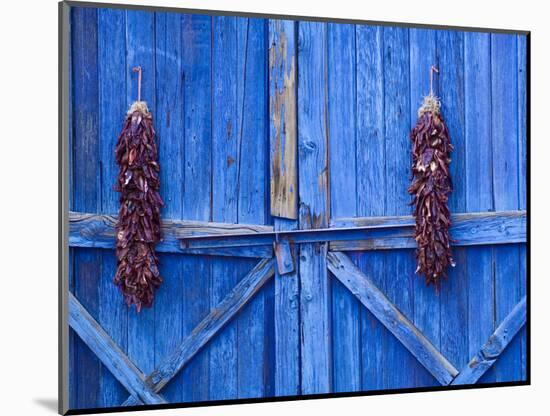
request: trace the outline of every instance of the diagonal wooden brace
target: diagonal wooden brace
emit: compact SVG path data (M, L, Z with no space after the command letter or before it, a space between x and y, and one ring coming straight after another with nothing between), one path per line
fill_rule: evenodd
M351 260L347 255L339 252L329 252L327 256L328 268L359 300L416 358L442 385L449 385L458 373L457 369L441 354L407 317L402 314L384 294Z
M189 363L202 348L247 304L270 279L274 274L274 258L261 260L210 313L197 325L186 339L165 359L160 363L146 379L147 383L152 387L153 391L158 393L180 370ZM134 396L130 396L121 406L133 406L143 404Z
M460 372L452 382L451 385L471 384L475 384L496 361L522 327L525 325L527 312L526 305L526 297L524 296L500 324L480 350Z
M167 403L162 396L154 392L145 380L145 376L132 362L79 302L73 294L69 292L69 324L84 342L95 354L114 376L128 391L134 400L147 404L158 404Z

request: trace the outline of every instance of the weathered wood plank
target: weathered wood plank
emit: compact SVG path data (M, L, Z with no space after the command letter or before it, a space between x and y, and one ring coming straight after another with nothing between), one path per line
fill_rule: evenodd
M183 210L181 219L208 221L212 218L212 42L212 17L204 15L184 14L181 17L181 35L183 82L183 121L183 137L179 137L183 144L183 160L175 161L183 166ZM186 337L201 320L207 315L211 308L210 290L212 278L211 274L212 262L210 258L198 257L184 259L181 271L183 287L182 294L182 336ZM203 351L187 366L181 372L170 384L182 383L182 402L203 401L209 399L209 355L207 351Z
M126 15L124 10L101 8L98 11L98 56L99 100L99 131L101 198L101 214L117 214L119 207L119 194L114 189L119 169L115 160L115 147L127 109L126 94L126 56L119 51L125 50L126 32ZM127 351L128 309L124 302L120 289L112 282L116 272L116 257L114 251L101 251L102 268L99 281L99 307L98 322L123 351ZM107 407L116 406L127 397L127 391L105 366L101 366L100 393L100 401L97 407Z
M147 383L152 386L153 391L158 393L183 367L187 365L200 350L251 300L270 279L274 273L274 259L264 259L246 276L233 289L195 328L191 333L146 379ZM139 404L133 395L122 406L129 406Z
M99 96L98 73L98 20L97 9L74 7L71 12L72 87L72 145L73 179L71 193L73 200L73 207L77 210L88 212L99 212L101 208L101 184L98 176L100 144L99 139ZM75 395L71 401L76 409L96 407L100 399L101 363L81 340L75 338L74 359L78 362L70 384L74 385ZM101 254L99 250L87 249L77 249L72 251L74 256L74 292L90 313L97 317L100 309L99 292L99 278L101 274Z
M187 218L183 216L184 162L184 108L186 108L183 94L184 88L184 81L182 60L183 56L181 18L178 14L157 12L154 17L155 31L155 74L157 90L163 92L156 96L156 111L153 115L160 163L160 193L165 203L160 216L167 218ZM193 259L182 256L162 253L159 257L161 275L163 279L162 285L155 295L155 320L154 337L149 344L154 350L154 362L157 363L182 342L184 336L183 330L185 320L191 312L183 309L188 303L184 296L184 264ZM163 396L171 403L183 401L182 389L188 385L183 382L181 375L163 391ZM128 396L124 396L117 404L118 405ZM201 275L199 282L206 278ZM196 277L198 270L191 275ZM200 199L199 193L195 198Z
M414 248L415 244L413 238L414 220L412 216L395 216L393 217L373 217L339 218L333 220L333 228L297 230L281 230L274 233L272 226L214 223L210 222L167 220L162 222L163 240L157 246L158 252L169 252L195 254L207 254L210 250L213 255L255 257L270 257L272 253L271 245L275 240L276 234L292 243L308 243L331 241L331 250L339 251ZM453 214L452 221L451 234L456 241L454 245L461 246L521 243L526 241L526 211L499 211L461 214ZM115 217L106 215L86 214L71 212L69 244L73 247L115 248Z
M437 78L441 103L441 111L446 123L454 149L451 155L450 172L454 188L449 198L448 204L451 212L466 212L466 193L467 187L465 171L466 150L465 137L464 62L464 32L446 31L437 31L436 37L439 71ZM466 363L469 358L467 333L468 335L468 266L466 249L454 246L453 251L453 257L457 266L448 270L449 277L441 287L440 297L441 305L440 311L441 321L445 327L444 333L441 337L441 351L451 362L460 367ZM471 148L469 152L476 152Z
M67 127L68 131L68 206L71 211L74 206L74 164L73 147L74 143L73 130L73 111L74 104L70 92L73 87L73 56L73 52L71 48L73 40L71 33L72 22L71 21L71 10L65 3L58 6L63 9L60 13L61 24L68 26L69 38L62 41L68 45L68 65L69 69L68 80L68 87L64 83L60 83L61 92L64 100L68 95L68 103L64 104L68 106L69 125ZM68 345L65 350L61 345L59 349L61 355L68 351L68 356L63 359L68 360L67 379L63 380L64 388L69 396L65 399L60 386L58 410L62 414L66 409L68 403L68 408L77 408L76 397L76 376L78 369L78 364L76 358L76 351L78 339L75 333L67 328L60 328L60 331L68 331ZM70 292L75 292L75 278L74 274L75 252L74 248L68 247L68 277L67 287ZM66 307L65 304L59 309L66 313ZM67 188L63 188L61 197L65 198L64 192ZM66 225L62 225L63 232L66 233ZM58 302L65 302L61 295ZM59 159L65 163L66 159ZM64 149L64 143L60 146ZM71 23L67 25L67 20ZM64 365L60 360L60 365ZM63 130L61 134L65 134Z
M529 173L527 167L527 156L528 152L527 135L528 122L527 101L527 92L528 88L527 79L528 39L527 35L517 35L518 63L518 107L517 111L518 115L518 161L519 209L527 209L527 188ZM523 277L520 292L524 296L527 292L526 282L527 274L527 265L528 257L526 245L524 244L519 247L519 259L520 257L519 272ZM521 352L521 378L526 381L528 372L527 363L528 361L527 356L529 349L526 334L520 334ZM526 333L526 328L522 332Z
M69 324L86 344L109 370L124 386L132 396L135 399L147 404L159 404L167 402L161 396L152 391L146 382L145 377L141 372L130 360L118 346L77 300L73 294L69 294Z
M470 212L494 210L492 191L491 109L491 75L490 34L470 32L464 34L464 49L465 143L466 208ZM472 247L467 251L468 307L468 357L472 357L495 329L493 247ZM494 373L487 373L482 381L495 382Z
M272 169L276 167L276 162L283 163L284 171L280 169L276 172L271 171L271 215L283 214L281 207L292 208L292 201L288 198L280 203L276 198L293 188L291 196L295 199L298 191L297 174L288 169L297 169L296 83L297 77L296 63L297 43L296 34L297 22L270 18L269 25L270 63L269 70L270 94L270 152ZM274 284L275 377L274 390L276 395L298 395L300 390L299 291L298 273L299 269L296 265L293 270L282 277L277 269ZM274 217L274 229L278 231L293 230L298 228L298 221ZM290 247L293 258L298 260L296 247ZM289 212L293 218L297 218L297 212ZM279 193L277 187L288 186ZM282 145L280 139L284 139L284 149ZM282 173L285 177L276 176Z
M142 70L141 100L146 101L149 109L152 113L155 121L157 116L156 96L155 33L155 14L147 11L137 10L126 10L126 96L128 108L137 98L137 88L138 78L137 73L132 71L133 67L140 66ZM134 308L128 312L128 356L142 372L149 373L154 367L154 348L151 341L155 339L155 313L156 303L150 308L144 308L138 315Z
M496 210L519 208L519 196L520 192L519 181L519 129L517 113L518 109L518 70L517 35L507 34L491 34L491 77L492 123L491 127L492 139L493 197ZM503 320L521 298L526 278L525 273L520 271L520 248L516 246L495 247L495 316L496 322ZM521 341L519 336L502 355L494 367L496 381L515 381L521 379L521 366L517 364L522 361Z
M356 25L333 24L329 23L327 27L327 54L329 119L328 126L330 170L330 208L331 216L356 216L357 193L356 188L356 133ZM332 334L334 375L333 373L334 392L345 392L361 390L360 322L359 315L362 309L357 299L336 279L330 279L332 288Z
M452 216L451 236L455 239L454 246L471 246L522 243L526 241L526 211L499 211L497 212L485 212L462 214L456 214ZM383 217L377 218L337 219L333 223L339 225L347 225L354 224L360 227L380 227L380 230L365 231L365 235L359 240L346 240L342 238L338 241L332 240L330 249L334 251L373 250L404 248L416 248L416 243L412 237L414 228L413 217ZM382 231L385 226L389 227Z
M238 152L236 162L238 173L237 214L238 222L248 224L264 224L269 211L268 202L269 195L267 166L269 162L269 121L267 117L269 107L267 91L268 87L267 24L266 19L250 18L237 18L238 64L235 74L239 78L238 99ZM269 366L269 339L273 336L267 324L272 318L272 312L266 308L266 299L274 292L271 285L257 294L240 312L237 328L238 362L238 398L255 398L265 396L272 373ZM242 277L256 262L252 260L240 261L237 272Z
M526 296L519 302L499 325L480 350L460 372L452 382L451 385L470 384L475 384L491 366L495 363L502 353L526 323Z
M299 268L296 262L294 270L282 276L276 270L275 281L274 305L275 345L275 394L280 396L291 395L296 395L300 393L300 359L299 306ZM292 230L298 226L297 221L275 218L275 227L279 230ZM291 246L291 255L297 262L299 249L295 246Z
M270 189L271 215L289 219L297 219L298 180L297 171L297 131L296 124L297 120L296 105L296 52L295 23L291 21L275 20L270 20L269 57L269 103L270 125Z
M245 249L215 248L205 250L198 248L184 248L181 244L181 239L202 234L207 235L228 235L261 232L268 232L274 229L270 226L220 223L201 221L173 220L162 220L162 230L163 240L155 247L158 252L207 255L254 257L271 257L272 249L269 242L263 247L253 247ZM115 249L115 228L117 220L115 216L70 212L69 217L70 228L69 245L73 247L89 247Z
M181 254L190 254L202 256L236 257L253 259L258 258L271 258L273 255L273 247L269 245L260 245L262 246L242 247L223 247L215 248L217 247L209 248L181 248Z
M293 255L292 254L292 250L287 240L282 240L282 241L274 243L274 252L277 262L277 271L278 275L285 275L294 272L295 268Z
M356 161L357 217L385 215L385 198L380 197L386 188L385 159L379 156L385 154L384 72L383 64L384 58L383 26L356 25L356 56L357 62L356 75L357 79L356 104ZM362 390L370 390L387 388L385 381L387 352L387 344L392 336L366 308L360 307L362 371ZM384 292L386 274L385 253L377 252L356 252L351 255L356 256L358 267L373 278L375 284ZM332 218L339 214L333 213Z
M459 372L447 360L425 337L393 304L372 282L366 275L361 272L345 254L330 252L327 256L329 270L379 319L386 328L392 332L395 336L434 377L443 385L448 385Z
M300 229L314 229L328 226L329 213L328 132L327 95L327 23L311 22L298 22L298 113L299 181L299 192L300 198L299 219ZM314 244L302 244L300 248L301 356L301 390L303 394L326 393L332 391L332 363L330 326L331 308L330 301L331 295L326 263L327 243L316 243Z
M437 64L436 37L436 31L429 29L409 28L410 48L410 109L411 127L416 123L418 109L422 103L424 97L429 94L430 86L430 67ZM440 296L434 296L433 287L427 287L423 277L413 279L414 314L414 324L432 343L438 350L441 344L440 315ZM439 385L432 375L423 368L415 368L416 387ZM435 82L434 95L438 95L438 83ZM413 144L409 143L409 153Z

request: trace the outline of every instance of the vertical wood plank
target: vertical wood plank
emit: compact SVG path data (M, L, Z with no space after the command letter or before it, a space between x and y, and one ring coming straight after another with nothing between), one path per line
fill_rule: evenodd
M409 42L408 29L384 27L384 98L385 134L386 214L391 215L409 214L410 210L410 198L407 192L410 175L410 143L408 137L411 125L410 108L410 95ZM402 250L386 254L386 294L409 319L414 320L414 297L413 287L415 264L413 250ZM393 337L387 345L386 388L401 388L414 386L414 377L410 377L420 365L408 351Z
M68 379L69 387L68 385L69 395L69 408L73 409L78 407L77 394L78 369L77 352L79 339L75 332L69 327L69 370ZM75 275L74 277L75 251L73 248L69 248L69 290L71 293L75 293ZM71 190L72 195L72 187Z
M74 145L73 126L74 122L73 109L74 106L72 93L74 84L73 71L73 51L72 46L74 42L73 37L73 26L72 13L69 13L69 49L68 53L69 69L69 124L68 128L69 132L69 145L68 149L69 153L69 210L74 210L74 196L75 192L74 185L74 160L73 156L74 150ZM76 356L77 342L77 337L73 330L69 328L69 375L68 373L69 408L77 408L76 398L77 366ZM68 286L71 293L75 293L74 273L75 253L75 249L69 246L69 267Z
M146 101L156 123L157 115L155 102L155 21L153 13L144 11L126 10L126 98L128 108L137 98L137 73L132 72L132 67L141 66L142 70L141 99ZM144 374L149 374L154 368L155 350L154 346L155 328L155 304L150 308L145 308L138 314L134 307L128 311L128 356Z
M492 34L491 38L492 88L492 134L494 202L495 210L512 209L517 209L519 189L518 178L518 119L517 115L518 103L518 74L517 35ZM495 267L496 325L502 321L520 299L521 295L522 277L520 273L520 263L518 247L513 245L495 248ZM495 366L496 381L514 381L521 379L521 342L519 336L508 346Z
M410 111L411 129L416 124L418 109L422 103L423 98L429 94L430 82L430 69L431 65L438 66L436 50L436 31L429 29L414 29L409 29L410 45ZM414 323L419 329L432 343L436 348L440 348L440 298L434 291L434 287L427 287L423 276L415 275L413 280L414 302ZM418 368L415 374L417 386L431 386L439 384L431 374L422 368ZM409 140L408 148L410 152L413 143ZM438 95L437 87L433 94Z
M293 186L294 194L298 193L296 173L293 183L289 183L291 169L297 170L296 79L296 22L276 19L269 19L269 58L270 142L271 168L271 215L280 215L273 205L279 203L273 199L278 197L280 193L273 190L285 186ZM300 394L300 364L299 317L299 294L298 267L293 272L281 277L276 269L274 282L275 356L275 394L279 396ZM292 230L298 227L297 221L274 217L274 229L279 230ZM276 177L278 170L273 171L277 160L291 162L284 165L285 179ZM293 250L293 255L296 260L296 250ZM294 168L290 167L294 160ZM294 196L296 205L298 198Z
M331 169L330 181L331 215L335 217L352 216L356 215L356 183L355 179L356 169L355 157L356 151L356 122L355 118L356 102L356 64L355 25L327 24L328 38L327 44L328 52L328 76L329 146ZM361 390L360 323L360 303L337 279L331 279L332 291L332 323L333 361L334 371L333 375L334 391L346 392Z
M386 191L385 161L384 84L383 57L384 47L383 28L375 26L356 25L356 45L361 45L356 49L357 63L356 73L357 81L356 138L357 216L381 216L385 214L385 198L380 196ZM368 390L384 388L386 353L388 340L392 336L366 308L361 308L362 390ZM357 254L358 265L362 271L372 278L375 283L381 290L385 291L385 253L371 251Z
M454 189L449 199L449 205L451 212L464 212L466 208L466 191L467 187L465 171L465 146L464 79L464 36L463 32L447 31L437 31L437 50L439 58L439 70L438 79L441 104L441 111L449 131L450 137L455 149L452 154L452 160L450 168ZM457 266L448 270L449 277L441 286L441 320L442 324L441 351L455 367L461 368L469 361L468 330L468 276L466 248L454 248L453 255Z
M98 172L99 164L98 122L99 124L98 87L97 10L89 8L71 8L72 39L73 121L73 160L74 166L73 195L74 209L85 212L98 212L101 204L101 190ZM101 251L94 249L74 249L74 294L89 312L97 318L99 311L98 289L101 272ZM74 380L76 389L75 408L97 407L99 401L99 391L101 372L100 362L82 341L77 338L74 358L78 364Z
M182 15L182 38L183 102L183 155L183 218L207 221L211 219L211 181L212 167L211 156L212 134L211 106L212 94L211 68L212 52L212 20L210 16ZM211 263L208 259L191 256L184 259L182 272L183 286L183 332L186 337L202 319L206 316L210 309L210 295ZM181 381L183 390L183 401L207 400L209 396L209 354L207 349L198 353L191 363L183 369Z
M327 142L327 39L326 24L313 22L299 22L298 59L298 113L299 183L300 205L299 219L301 229L322 228L328 225L329 212ZM332 386L330 317L330 287L326 265L327 243L322 244L303 244L300 249L300 277L301 285L300 302L301 324L301 379L302 393L306 394L331 392Z
M491 128L491 75L490 34L476 33L471 32L464 35L465 123L465 147L466 201L466 212L488 211L493 210ZM473 357L494 331L494 294L493 251L492 247L471 247L467 252L468 288L468 357ZM482 377L481 382L495 382L494 373L490 371Z
M238 156L237 163L238 178L238 222L252 224L265 224L267 193L266 188L267 176L265 166L267 165L269 137L267 116L268 112L267 91L267 71L268 67L266 45L267 29L265 19L255 19L237 18L239 65L236 75L241 79L238 95ZM269 314L265 309L266 291L274 289L270 286L265 288L252 299L240 313L238 324L238 396L247 398L264 396L265 372L268 368L265 361L269 336L265 326L266 318ZM257 263L253 260L243 261L242 276Z
M183 156L184 136L183 132L184 116L182 57L182 48L181 17L173 13L155 13L154 19L155 88L158 92L155 97L155 110L154 117L159 155L161 188L160 193L166 203L161 212L162 217L168 219L178 219L183 217L182 197L183 191ZM167 254L160 257L160 269L164 282L155 295L154 320L155 318L154 337L148 341L153 348L155 365L162 362L163 358L177 347L183 341L185 325L183 313L184 300L182 271L184 266L182 256ZM176 402L184 400L182 393L183 387L181 372L161 392L168 402Z
M237 184L238 134L237 110L238 106L237 94L238 88L235 73L238 63L236 17L215 16L212 25L213 52L212 61L212 152L212 220L233 223L237 223ZM238 398L238 378L237 321L229 323L212 342L209 349L210 353L210 400ZM211 308L222 300L238 281L240 269L237 262L231 259L214 259L212 266L211 297Z
M269 56L270 82L270 118L271 122L270 131L270 199L271 215L289 219L297 219L298 184L297 173L297 141L296 118L296 62L295 23L291 21L286 21L278 20L270 20Z
M517 39L518 59L518 158L518 163L519 209L523 210L527 209L527 123L527 35L518 35ZM527 255L526 244L519 245L520 291L520 296L524 296L527 291L526 287L527 269ZM519 334L521 346L521 380L527 380L527 359L528 349L526 333L526 328L523 328Z
M118 169L115 159L115 146L127 111L126 96L126 61L124 51L126 47L125 14L124 10L106 9L98 9L98 49L99 105L99 145L101 192L101 213L117 215L119 206L119 194L114 190ZM123 351L127 351L127 319L128 311L120 291L113 281L116 270L116 258L114 250L102 250L101 254L102 272L99 283L99 323ZM100 400L96 406L119 406L127 396L126 389L120 384L106 367L101 365Z

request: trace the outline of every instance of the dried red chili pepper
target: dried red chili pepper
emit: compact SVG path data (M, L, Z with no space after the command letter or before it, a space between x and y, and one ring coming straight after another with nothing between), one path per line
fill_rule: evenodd
M154 247L161 237L160 212L163 202L158 191L160 186L158 157L152 117L145 102L137 101L130 108L116 146L116 161L120 168L115 189L121 193L119 214L116 229L116 252L118 264L114 282L120 289L128 306L135 305L138 313L143 306L150 307L153 302L155 290L163 283L159 271L159 262Z
M426 97L418 111L418 118L417 123L410 135L412 142L412 166L413 180L408 190L413 197L415 223L415 232L414 236L417 243L416 255L417 265L416 273L422 273L428 285L433 284L439 287L441 278L447 277L447 266L455 266L450 245L452 241L449 232L449 227L451 223L450 212L447 204L449 196L453 189L449 168L451 160L450 155L453 149L448 131L440 112L440 103L435 95L431 94Z

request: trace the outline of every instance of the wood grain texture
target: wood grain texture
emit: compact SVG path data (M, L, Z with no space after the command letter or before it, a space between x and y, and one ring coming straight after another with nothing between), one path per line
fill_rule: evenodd
M268 96L266 92L268 88L268 59L266 44L268 29L266 20L254 18L237 18L237 47L239 64L236 73L240 85L238 93L238 152L236 162L238 174L237 200L238 212L238 222L246 224L265 224L269 206L267 202L269 193L267 167L269 158L269 124L266 115L269 110ZM271 328L273 313L268 304L267 298L273 294L272 285L267 285L240 312L238 322L238 398L253 398L266 396L273 378L272 369L269 363L269 341L273 336ZM253 267L257 260L242 260L239 270L240 276L244 275Z
M98 17L96 9L76 8L71 10L72 39L71 43L72 85L72 146L73 179L71 192L75 209L86 212L101 212L101 182L98 174L100 157L99 128L98 42ZM93 249L79 249L74 249L74 293L90 313L97 318L100 310L99 286L102 270L101 251ZM77 370L73 374L75 408L96 407L101 400L100 388L101 372L101 363L81 340L75 338L74 358L77 363Z
M155 247L158 252L189 254L197 254L231 256L256 257L270 257L273 249L268 245L264 247L256 247L244 249L211 249L202 250L198 248L191 248L182 245L181 240L192 236L202 235L223 235L242 234L273 231L273 227L269 226L240 224L214 223L205 221L171 220L162 220L162 241ZM75 247L90 247L111 249L115 247L115 228L117 220L115 216L70 212L69 217L70 228L69 245Z
M274 232L271 226L250 226L242 224L228 224L193 221L167 220L162 222L163 240L158 245L158 251L163 252L208 254L208 249L215 253L217 249L220 254L227 250L227 255L245 255L247 250L259 257L267 257L272 253L270 247L277 237L286 239L292 243L306 243L331 241L331 250L366 250L408 248L416 247L413 238L414 219L410 216L395 216L393 217L363 217L334 219L332 228L296 230L291 229ZM453 214L452 219L451 234L455 240L455 246L510 244L526 242L526 211L501 211L499 212L475 212L464 214ZM70 217L70 246L79 247L114 248L114 229L116 221L114 217L105 215L85 214L71 212Z
M254 269L238 283L230 293L200 322L183 342L164 359L146 379L155 392L159 392L203 347L218 334L221 329L252 299L274 274L274 259L266 259L258 263ZM133 396L124 401L123 407L139 404Z
M529 87L527 83L528 53L528 39L527 35L517 35L517 41L518 63L518 105L517 109L518 121L518 163L519 209L527 209L528 203L528 189L529 171L527 167L528 143L528 127L529 125L527 107L528 100L527 96ZM521 295L527 295L527 273L529 253L525 244L519 246L519 262L520 273L524 280L520 290ZM527 366L529 347L527 333L527 328L521 330L520 340L521 348L521 376L523 380L527 380L528 376L528 370Z
M212 219L212 151L212 20L210 16L204 16L184 14L180 16L181 20L181 63L183 80L182 103L172 107L171 111L182 108L182 129L174 129L174 133L185 136L181 140L183 147L183 159L174 161L182 166L183 173L182 184L183 209L181 219L208 221ZM212 263L210 259L196 255L185 257L184 265L179 269L183 279L182 305L182 338L187 337L201 320L210 312L211 306L210 292ZM182 389L182 401L187 402L207 400L209 396L209 351L202 351L165 388L180 384ZM167 150L171 147L168 142Z
M412 125L416 122L418 115L418 109L422 103L423 98L429 94L430 84L430 67L437 64L436 30L410 28L409 31L410 47L410 117ZM413 309L414 323L436 348L440 348L441 343L440 296L434 296L433 287L427 287L423 278L416 278L413 282L413 292L414 302ZM439 384L430 373L421 368L417 368L415 372L415 379L418 386L431 386ZM434 95L439 95L437 78L434 87ZM409 149L413 146L411 142Z
M383 71L384 51L383 28L375 26L356 25L356 58L357 62L356 75L356 168L357 209L356 215L360 217L385 215L385 198L381 197L381 192L385 192L386 186L385 163L385 148L384 83ZM361 333L362 390L386 388L386 353L387 345L392 336L366 308L360 307ZM352 259L357 261L358 266L363 272L372 276L375 284L385 291L386 265L385 253L367 252L352 252Z
M137 98L137 73L131 71L133 67L140 66L142 70L141 99L146 102L155 119L157 115L156 99L157 93L156 87L155 42L155 15L146 11L126 10L126 98L128 108ZM128 311L128 356L142 372L146 374L153 370L155 355L154 349L155 329L155 304L150 308L146 308L138 314L134 310Z
M237 18L229 16L214 16L212 20L212 67L211 71L212 85L212 151L212 220L231 223L238 223L238 189L239 137L242 107L238 107L242 97L242 69L244 62L238 36ZM224 328L208 347L209 359L209 399L238 398L238 322L233 321ZM236 284L242 274L236 261L232 259L226 260L213 260L211 268L210 305L211 309L222 300Z
M101 214L117 214L119 206L119 194L114 189L118 172L114 150L127 109L126 94L126 56L119 51L126 48L126 18L124 10L106 9L98 9L98 72L99 94L99 154L101 189ZM116 257L114 251L101 251L102 270L99 279L99 294L100 304L98 322L123 351L127 350L128 309L122 300L119 288L112 283L116 270ZM127 391L104 365L101 369L100 397L102 406L106 407L119 405L127 395Z
M339 279L330 279L325 257L347 253L352 264L362 271L454 367L463 368L522 297L526 296L527 146L527 37L522 35L467 33L428 29L307 22L73 7L71 14L70 99L70 289L95 320L144 375L160 365L182 343L262 257L275 263L273 240L289 242L281 261L293 257L295 270L285 266L217 333L163 386L162 395L170 403L428 386L440 383L350 291ZM116 264L113 235L119 196L112 188L117 171L113 150L128 105L137 98L136 64L143 68L142 94L154 115L161 170L161 194L167 203L162 212L164 239L158 246L164 283L154 308L138 316L124 306L112 278ZM451 198L457 266L437 294L414 274L413 225L407 192L410 165L408 133L415 121L418 106L429 87L429 65L440 68L433 85L456 148L451 166L456 188ZM71 329L70 404L73 409L119 405L127 396L126 388ZM526 380L528 349L525 324L496 361L476 382Z
M327 127L328 117L326 105L327 101L327 27L326 23L299 22L298 33L298 98L298 111L300 115L298 119L299 177L299 194L300 198L299 219L299 229L313 229L327 227L329 216L328 132ZM301 367L301 389L303 394L326 393L332 391L332 362L330 330L331 321L330 288L326 266L327 243L316 243L314 244L302 244L300 248L300 285Z
M180 15L168 13L156 13L154 17L155 71L156 90L165 92L156 96L156 111L153 115L160 161L162 161L160 173L160 192L166 204L161 211L161 217L178 219L183 217L184 162L182 163L184 156L184 107L182 65L183 48L182 41L182 24ZM160 360L183 341L185 321L194 311L184 310L184 277L182 273L188 260L176 255L162 253L160 257L160 270L163 281L161 288L156 292L154 318L155 322L153 346L155 363ZM182 401L182 392L185 385L180 374L178 380L166 388L162 395L170 402Z
M295 23L291 21L277 20L269 20L269 103L270 125L270 191L271 215L289 219L298 219L298 202L297 141L296 83L297 77Z
M466 198L466 211L494 211L492 176L491 122L491 77L490 34L466 33L464 37L465 138ZM488 338L495 328L494 291L493 247L473 247L468 250L467 262L468 278L468 356L472 357L478 350L480 345ZM494 372L486 374L482 382L495 382Z
M520 301L499 325L491 336L478 352L470 361L467 366L463 368L451 384L455 385L464 384L475 384L492 365L496 362L499 357L511 342L519 331L523 328L526 322L526 296Z
M451 382L458 372L412 323L407 317L403 315L387 297L374 285L370 279L359 270L347 256L341 253L329 253L327 257L329 269L392 333L413 355L420 363L426 367L441 384L445 385Z
M455 214L451 216L452 224L450 231L451 235L454 240L453 246L470 246L521 243L526 242L526 211L503 211L501 212L476 212L465 214ZM413 238L413 217L398 217L393 217L345 219L336 219L333 224L346 226L357 223L357 227L365 227L365 235L361 236L361 240L342 239L332 242L330 246L331 250L345 251L354 250L369 250L407 248L415 248L416 244ZM369 227L373 227L370 232L366 231ZM332 229L335 234L337 229Z
M270 134L270 165L271 213L274 217L274 231L296 230L299 222L281 217L297 218L298 186L297 177L297 130L296 111L297 51L296 22L269 19L269 36ZM279 270L276 271L274 285L274 325L275 395L295 395L300 393L300 350L299 327L299 282L298 251L295 246L290 246L290 254L293 258L294 270L286 273L282 279Z
M69 324L86 344L119 381L124 385L133 398L147 404L156 404L167 403L162 397L152 391L146 382L145 377L101 327L85 309L72 294L69 294Z
M465 158L466 152L465 127L464 68L464 33L452 31L438 31L436 37L436 44L439 60L440 73L437 79L441 104L441 111L446 123L452 143L455 148L451 156L450 171L454 188L448 202L451 212L466 212L466 195ZM440 297L441 303L441 321L445 328L445 336L441 336L441 352L457 367L461 367L469 360L468 345L468 270L467 254L466 249L454 247L453 252L453 257L457 266L449 270L449 277L441 289Z
M356 216L357 192L350 192L350 188L355 190L356 160L356 114L356 46L355 25L328 24L327 29L328 112L329 116L328 124L330 172L330 208L331 216ZM337 280L331 279L332 291L332 325L333 367L339 369L333 373L334 391L341 392L361 390L360 325L359 313L360 303Z
M495 210L506 209L517 209L519 205L519 159L518 155L519 137L518 117L512 115L517 113L518 105L518 68L517 35L491 34L491 74L492 120L493 194ZM516 246L495 247L495 321L499 322L504 319L521 298L524 291L526 279L525 272L520 270L520 248ZM522 362L521 337L517 338L502 355L494 367L495 374L497 381L519 380L522 376L521 367L515 363Z
M411 162L409 133L412 125L410 106L410 45L408 28L384 27L383 32L384 125L384 151L386 186L384 192L386 215L404 215L410 212L410 197L407 191L409 184ZM386 276L385 293L405 315L413 317L414 307L414 278L415 263L413 251L392 251L386 255ZM386 371L388 375L385 381L386 388L398 388L413 387L415 377L411 377L420 367L416 361L401 344L389 338L386 350Z

